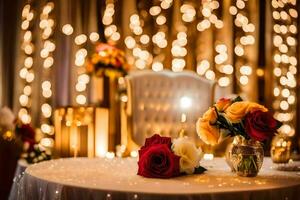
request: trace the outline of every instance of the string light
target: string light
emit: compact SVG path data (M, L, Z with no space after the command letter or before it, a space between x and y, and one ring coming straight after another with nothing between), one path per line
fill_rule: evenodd
M73 27L69 24L65 24L64 26L63 24L62 31L65 35L71 35L73 32Z
M230 85L231 81L231 76L233 72L233 68L232 65L228 64L227 65L228 57L228 49L226 45L224 44L217 44L215 48L216 53L214 61L215 61L215 65L219 75L218 80L218 85L222 87L226 87Z
M87 53L87 51L83 46L86 42L88 40L84 39L88 37L82 33L79 37L82 37L82 43L76 43L76 38L78 38L78 36L76 37L74 42L80 47L76 52L75 55L75 63L73 63L77 66L78 70L77 82L75 86L75 89L78 94L77 95L75 99L76 103L80 105L85 105L87 102L86 91L87 85L90 81L90 79L88 75L86 74L84 64L86 59ZM92 39L95 39L93 37L92 35Z
M24 80L24 85L22 94L20 94L19 98L19 102L21 106L20 110L19 108L18 116L23 123L27 124L31 122L31 96L32 92L31 85L34 80L35 77L33 69L33 61L32 57L34 52L34 48L32 32L32 26L34 17L34 13L33 9L30 4L27 4L23 7L22 12L22 19L21 28L23 31L23 41L21 45L21 49L25 56L24 61L23 67L20 69L19 74L20 78Z
M105 27L104 32L106 38L108 42L113 43L113 44L118 42L121 36L116 25L112 22L114 22L115 6L115 0L106 0L106 5L103 16L102 21Z
M273 90L274 100L273 108L275 109L274 117L285 123L280 129L279 131L292 137L295 133L295 127L296 123L295 120L296 110L295 106L296 98L296 89L297 59L296 60L297 52L297 27L298 13L296 9L296 1L286 1L272 0L273 33L273 64L274 86Z
M86 94L87 85L90 81L90 77L86 74L85 63L88 52L86 48L85 47L88 41L88 40L93 43L95 43L99 41L100 37L98 33L96 32L92 32L88 35L84 34L75 35L74 42L77 47L77 49L75 53L75 57L74 64L76 66L77 70L77 78L75 86L76 95L75 96L75 100L76 104L83 105L87 104L87 92ZM110 2L114 2L112 1L107 1L107 5L104 16L103 17L103 22L105 25L109 25L108 22L110 22L114 13L114 5ZM68 36L73 34L74 30L71 24L65 24L62 28L62 32L66 35ZM52 60L48 60L45 64L46 60L45 59L44 65L46 65L52 62ZM111 35L111 39L115 41L117 41L115 36Z
M51 17L51 13L53 12L54 6L54 2L47 2L43 7L42 11L40 15L40 21L39 25L41 32L42 44L42 48L40 51L40 55L43 60L43 77L41 85L42 100L41 111L42 114L41 117L40 131L44 134L44 138L41 139L40 144L46 147L52 147L50 140L54 140L50 137L54 134L54 128L52 124L52 99L53 91L52 93L51 75L51 69L54 63L54 59L52 55L56 48L54 41L52 40L53 36L54 25L55 25L54 21ZM67 29L69 28L64 28Z
M152 35L144 34L144 25L150 23L146 23L146 20L150 20L150 18L145 18L143 14L144 10L141 11L141 13L135 13L130 16L130 22L129 27L131 31L132 35L125 37L124 41L127 48L127 54L128 52L127 60L129 64L136 66L137 69L144 69L150 67L155 71L159 71L163 70L165 57L168 44L168 30L166 26L166 22L167 20L166 15L167 9L171 7L173 0L162 0L160 3L158 2L149 9L149 13L155 23L152 29L154 30ZM149 50L151 47L151 51Z
M252 64L248 58L246 53L248 46L254 45L255 41L253 34L255 30L254 24L250 22L248 15L249 15L249 11L247 10L249 2L245 0L236 0L234 4L230 6L229 10L230 14L234 16L234 25L236 29L234 49L235 59L236 59L235 66L237 72L236 74L240 88L242 91L244 86L248 85L253 70L252 68Z
M203 16L203 20L199 21L197 25L197 30L201 32L206 30L210 28L212 25L216 28L219 29L223 28L224 24L222 20L218 19L217 15L214 13L217 8L218 10L219 6L219 2L217 1L213 1L210 0L203 2L203 6L201 12L201 13Z
M184 58L186 56L187 52L185 46L187 43L187 36L186 32L182 31L183 32L178 32L175 40L173 40L172 45L171 52L173 57L172 64L172 70L175 72L179 72L183 70L186 64L186 62Z
M199 56L197 56L197 73L202 76L210 80L215 80L218 84L218 85L222 87L226 87L230 85L232 77L233 69L232 65L228 63L228 49L225 43L217 42L217 44L214 43L214 47L212 54L214 55L213 62L210 62L208 58L202 58ZM217 30L218 31L224 27L224 23L221 18L218 17L218 10L220 7L219 1L209 0L202 3L202 7L200 7L201 20L197 22L197 26L196 27L199 32L203 32L209 29L213 30L213 34L217 34ZM198 52L201 52L201 49L198 49Z
M80 105L84 105L88 103L87 100L87 95L86 93L87 85L90 81L90 77L86 74L85 65L85 61L88 54L88 52L85 46L87 44L87 40L89 37L89 40L93 43L97 42L100 38L99 34L95 32L91 32L88 36L84 34L77 35L74 40L74 42L77 46L78 48L75 54L75 59L74 63L77 68L78 75L77 77L77 81L75 85L76 94L75 99L76 103Z

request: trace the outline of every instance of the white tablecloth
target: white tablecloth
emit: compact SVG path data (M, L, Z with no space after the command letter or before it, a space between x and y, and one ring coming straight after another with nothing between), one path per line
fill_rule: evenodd
M254 178L240 177L230 172L223 158L216 158L211 161L202 161L201 165L206 167L208 171L200 175L195 175L185 176L169 179L152 179L146 178L136 175L137 169L137 160L133 158L127 158L123 159L119 158L111 159L102 158L97 159L77 158L78 159L71 158L48 161L28 167L15 192L17 194L16 199L28 200L39 199L49 200L58 199L105 199L109 200L130 199L188 199L215 200L219 199L224 200L231 199L246 200L250 199L295 200L300 200L300 178L299 173L277 171L272 168L272 163L269 158L265 158L263 167L258 176Z
M17 192L16 192L18 189L18 184L20 183L20 179L21 179L25 171L28 166L28 164L26 160L22 159L20 159L17 164L16 171L15 171L13 183L9 197L9 200L14 199L18 198L17 197Z

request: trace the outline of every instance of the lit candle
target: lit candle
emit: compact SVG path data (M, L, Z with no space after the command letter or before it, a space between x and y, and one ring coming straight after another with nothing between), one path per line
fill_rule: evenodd
M184 124L186 121L186 114L182 113L181 118L181 122Z
M180 132L179 133L179 137L183 137L184 135L185 126L186 118L186 114L182 113L181 118L181 127L182 125Z
M105 157L107 152L108 152L108 145L109 121L109 113L108 109L101 108L96 110L96 120L95 124L96 128L96 139L95 137L96 145L96 156L99 157Z
M77 157L78 153L78 128L77 124L72 123L74 124L71 127L71 147L73 150L73 154L75 158Z
M183 137L184 136L185 128L185 124L187 120L187 115L184 113L191 107L192 103L192 99L190 97L184 96L180 98L180 106L183 111L181 115L181 125L182 127L179 133L179 137Z

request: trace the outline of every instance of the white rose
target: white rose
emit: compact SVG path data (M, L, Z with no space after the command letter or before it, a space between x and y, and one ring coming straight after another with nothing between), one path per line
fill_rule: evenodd
M181 137L173 140L172 149L174 153L178 156L180 156L180 172L184 172L188 174L193 174L196 168L200 166L201 154L201 149L198 149L193 141L192 141L187 137Z
M13 130L14 128L14 123L15 117L11 110L7 107L4 107L0 109L0 128L4 129L5 130Z

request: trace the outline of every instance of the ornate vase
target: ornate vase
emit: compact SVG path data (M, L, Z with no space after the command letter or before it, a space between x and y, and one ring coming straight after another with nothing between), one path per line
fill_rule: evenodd
M263 148L260 142L252 140L247 140L240 136L236 136L233 141L231 146L229 146L226 155L226 160L229 165L235 173L240 176L251 177L255 177L258 173L261 168L263 162L264 154Z
M232 172L235 172L235 170L232 163L232 154L233 142L232 142L230 143L229 143L226 149L225 155L225 159L227 164L230 168Z

